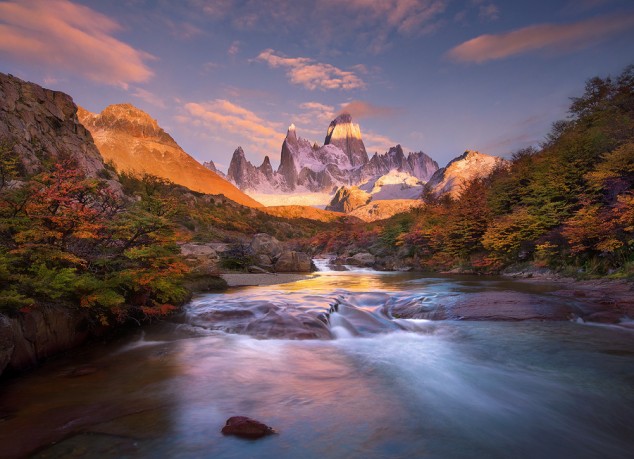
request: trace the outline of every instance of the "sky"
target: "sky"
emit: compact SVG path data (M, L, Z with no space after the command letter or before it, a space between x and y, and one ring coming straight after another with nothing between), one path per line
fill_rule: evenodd
M630 0L185 0L0 0L0 71L70 94L76 103L97 114L110 104L129 102L150 114L190 154L201 162L211 160L225 172L235 148L242 146L248 159L257 165L269 154L275 169L279 162L282 141L291 122L296 125L298 135L322 145L329 122L340 113L349 112L360 126L368 153L382 153L398 142L407 151L424 151L442 166L467 149L508 157L517 149L540 145L553 122L566 117L571 97L580 96L589 77L615 75L634 62L634 2Z

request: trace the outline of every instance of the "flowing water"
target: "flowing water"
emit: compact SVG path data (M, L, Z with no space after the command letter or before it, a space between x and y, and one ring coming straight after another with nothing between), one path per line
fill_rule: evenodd
M425 309L457 297L485 292L507 292L548 303L553 286L489 279L417 276L413 274L361 272L323 272L310 279L278 286L238 288L223 294L201 295L192 300L180 322L157 324L126 340L87 348L47 363L43 368L0 385L0 458L31 451L34 457L279 458L630 458L634 449L634 330L620 327L592 326L570 321L525 321L521 322L397 319L396 310ZM279 433L256 441L221 436L220 429L227 417L244 414L273 426Z

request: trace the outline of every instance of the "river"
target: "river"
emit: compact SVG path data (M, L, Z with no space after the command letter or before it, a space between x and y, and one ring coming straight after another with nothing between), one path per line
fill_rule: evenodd
M236 288L222 294L197 295L178 320L148 326L134 336L87 347L52 360L33 372L4 382L0 387L0 458L28 454L44 458L404 458L630 458L634 449L634 331L623 327L589 325L573 321L489 321L405 319L393 312L483 292L505 292L549 304L552 286L491 278L423 277L414 273L323 272L307 280L277 286ZM254 442L219 434L227 417L244 414L273 426L279 433Z

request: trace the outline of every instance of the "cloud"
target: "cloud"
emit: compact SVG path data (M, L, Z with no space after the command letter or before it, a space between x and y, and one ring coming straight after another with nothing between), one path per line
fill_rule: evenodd
M259 54L256 59L266 63L272 68L282 67L287 69L286 73L291 83L303 86L307 89L312 90L318 89L325 90L332 90L334 89L345 90L364 89L366 85L364 81L352 71L348 71L342 70L330 64L316 62L315 60L303 57L291 58L281 55L272 49L266 49Z
M384 23L402 33L409 34L416 33L437 15L445 10L448 1L442 0L384 0L380 1L370 0L349 0L345 3L345 7L351 9L364 16L362 20L367 23ZM341 5L340 0L328 0L325 2L333 5Z
M129 84L147 81L153 74L152 70L144 63L153 57L115 38L112 34L121 29L120 25L108 17L85 6L77 5L66 0L15 0L0 3L0 54L9 55L15 59L43 67L47 72L52 70L78 74L96 82L127 88Z
M399 143L390 138L386 136L377 134L371 131L362 132L362 137L367 151L370 156L377 151L380 154L387 152L389 148L394 146ZM408 151L404 146L403 147L403 151Z
M570 24L539 24L496 35L482 35L458 45L449 51L446 56L455 61L483 63L487 61L502 59L512 56L540 50L556 51L560 52L576 50L595 44L623 31L634 28L634 13L625 14L604 16Z
M390 116L396 114L398 110L391 107L383 107L375 105L371 103L358 100L354 100L350 102L342 104L339 113L348 113L352 115L354 119L359 119Z
M418 36L434 31L443 22L438 18L445 10L450 0L305 0L301 1L291 0L246 1L242 0L189 0L190 6L213 20L231 24L239 30L256 30L273 31L280 35L301 33L307 43L328 48L332 52L333 45L345 41L375 52L381 52L390 47L390 41L394 34Z
M298 134L305 138L321 143L326 135L327 127L332 120L336 117L336 111L334 106L328 105L318 102L303 102L299 106L300 111L290 114L286 114L286 118L291 122L296 125Z
M150 104L156 106L160 108L166 108L166 105L163 99L162 99L151 92L142 88L133 88L132 96L133 96Z
M204 35L205 33L203 30L193 24L186 22L181 22L177 23L168 18L162 18L162 19L170 31L171 35L181 40L188 40Z
M239 41L235 40L237 41L232 42L227 51L227 54L231 56L234 56L239 53L240 49L240 41Z
M187 115L177 118L180 122L189 124L209 130L211 135L234 135L248 142L244 145L246 150L264 155L270 155L278 158L280 147L284 139L283 128L281 124L265 120L250 110L224 99L216 99L211 101L198 103L192 102L184 104L184 108Z
M488 4L484 4L479 6L479 17L481 20L492 21L499 19L499 9L493 2Z

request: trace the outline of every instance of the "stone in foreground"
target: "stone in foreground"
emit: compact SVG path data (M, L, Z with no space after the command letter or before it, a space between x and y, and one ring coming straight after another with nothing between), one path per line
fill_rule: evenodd
M256 439L276 433L274 429L256 420L242 416L233 416L228 419L221 431L225 435L233 435L244 438Z

